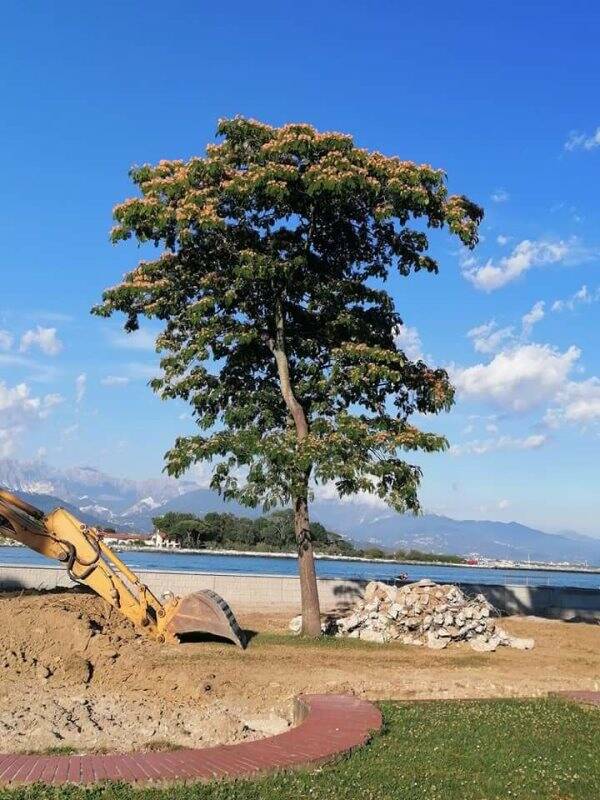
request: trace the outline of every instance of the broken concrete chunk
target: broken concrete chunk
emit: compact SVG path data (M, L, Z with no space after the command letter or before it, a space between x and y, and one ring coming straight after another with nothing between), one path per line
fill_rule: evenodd
M528 650L533 649L535 643L533 639L529 638L510 637L508 643L511 648L522 650Z
M498 637L491 637L490 639L486 639L486 637L480 635L472 638L469 643L472 649L477 652L494 652L500 644L500 641Z
M388 641L389 637L382 631L366 628L360 631L360 639L367 641L381 643Z
M347 617L340 619L338 623L338 629L341 631L349 632L353 630L359 626L362 621L361 614L355 613Z
M337 633L339 624L339 620L329 615L326 615L321 617L321 632L326 635L332 635ZM292 619L288 625L288 629L295 635L300 635L302 628L302 615L298 615Z
M450 638L443 638L439 637L432 632L428 632L426 642L428 648L436 650L444 649L450 642Z

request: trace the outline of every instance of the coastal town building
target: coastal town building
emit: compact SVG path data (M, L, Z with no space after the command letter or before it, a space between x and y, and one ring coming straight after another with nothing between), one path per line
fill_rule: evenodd
M141 533L109 532L98 531L98 534L105 544L111 547L130 547L136 544L148 544L149 540L148 535Z
M180 549L181 545L178 540L158 530L157 529L147 541L150 546L161 549Z

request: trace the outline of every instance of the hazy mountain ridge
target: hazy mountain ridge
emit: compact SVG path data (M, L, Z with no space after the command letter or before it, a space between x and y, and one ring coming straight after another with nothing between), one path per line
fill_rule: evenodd
M518 523L470 520L457 520L429 513L418 517L382 511L369 505L331 500L317 500L312 504L312 516L329 528L361 544L368 542L390 550L414 548L427 551L454 554L478 553L483 556L515 560L576 561L600 565L600 541L577 533L572 536L549 534ZM215 493L208 489L197 489L166 502L159 510L160 514L170 511L186 511L201 515L210 511L227 511L238 515L255 516L263 512L259 509L248 509L236 503L226 503ZM139 518L140 523L147 524L156 511L144 520Z
M148 509L156 509L169 500L197 488L197 484L191 481L180 481L167 477L137 481L129 479L116 478L91 467L80 467L62 470L56 469L41 461L21 462L10 459L0 460L0 485L12 491L53 496L58 497L107 522L134 525L133 519Z
M388 509L367 503L341 501L333 499L316 499L312 506L312 517L331 529L361 544L368 542L390 550L414 548L434 552L460 554L478 553L483 556L505 559L586 562L600 565L600 540L571 531L549 534L515 522L460 520L433 514L425 514L419 517L398 514ZM146 532L152 530L152 518L169 511L189 512L200 515L213 511L249 516L261 515L262 509L250 509L233 502L225 502L218 494L193 482L162 478L139 481L115 478L90 467L57 470L39 461L26 463L13 460L0 460L0 485L21 494L30 502L46 510L56 505L65 505L89 524L105 524L119 529Z

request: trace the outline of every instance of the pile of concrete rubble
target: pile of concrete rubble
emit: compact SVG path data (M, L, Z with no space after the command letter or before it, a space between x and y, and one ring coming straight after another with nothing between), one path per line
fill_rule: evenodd
M439 585L427 579L418 582L399 587L371 581L366 587L363 596L346 616L329 615L322 620L322 633L340 637L359 638L366 641L384 643L395 640L408 645L426 646L433 649L442 649L455 642L467 641L473 650L480 652L494 651L501 645L527 650L534 646L534 640L512 637L495 622L493 607L481 593L470 599L455 585ZM302 619L300 615L290 622L290 631L300 633Z

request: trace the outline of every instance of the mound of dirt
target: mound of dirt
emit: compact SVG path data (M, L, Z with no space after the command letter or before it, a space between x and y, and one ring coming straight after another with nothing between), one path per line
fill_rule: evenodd
M23 596L4 595L0 600L0 752L42 751L68 747L78 751L127 750L152 746L201 746L257 738L263 734L244 723L245 716L255 716L255 708L237 708L213 693L216 674L198 675L198 669L186 669L173 651L181 655L181 648L157 644L137 633L131 625L99 598L81 591Z

